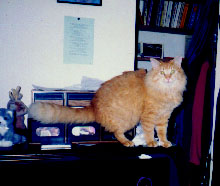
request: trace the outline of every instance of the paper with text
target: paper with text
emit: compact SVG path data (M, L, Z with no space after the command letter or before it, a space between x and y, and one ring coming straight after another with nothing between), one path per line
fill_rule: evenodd
M94 19L90 18L81 18L77 17L65 16L64 19L64 64L93 64L94 46Z

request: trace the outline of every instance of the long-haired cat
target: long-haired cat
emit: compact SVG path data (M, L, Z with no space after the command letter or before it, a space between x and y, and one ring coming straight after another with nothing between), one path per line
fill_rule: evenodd
M96 93L89 106L84 108L70 108L48 103L42 103L38 102L31 105L29 109L29 117L44 123L86 123L95 121L101 124L108 131L113 132L116 138L125 146L134 146L133 142L128 140L124 135L125 132L131 129L140 121L145 135L146 142L149 147L156 147L157 143L154 138L154 130L156 127L157 134L161 144L164 147L170 147L171 143L167 139L166 135L167 131L168 120L172 112L182 101L182 96L185 89L186 81L186 75L181 67L182 57L177 57L168 62L164 62L151 58L152 69L146 74L144 70L125 72L123 74L103 83Z

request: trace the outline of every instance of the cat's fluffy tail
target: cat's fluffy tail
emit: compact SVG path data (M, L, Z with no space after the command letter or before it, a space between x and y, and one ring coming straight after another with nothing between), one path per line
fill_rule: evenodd
M29 112L28 114L29 118L32 118L43 123L86 123L93 122L95 121L95 117L94 112L92 107L78 108L74 108L66 107L55 104L47 103L37 102L32 104L29 108Z

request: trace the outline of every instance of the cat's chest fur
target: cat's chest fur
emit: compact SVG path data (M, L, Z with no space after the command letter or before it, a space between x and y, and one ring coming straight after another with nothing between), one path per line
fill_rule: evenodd
M165 90L161 91L159 89L149 88L150 87L146 88L146 92L144 102L144 112L153 112L159 116L162 115L172 114L171 113L182 101L182 94L179 92L174 90L164 91ZM145 86L147 86L146 84Z

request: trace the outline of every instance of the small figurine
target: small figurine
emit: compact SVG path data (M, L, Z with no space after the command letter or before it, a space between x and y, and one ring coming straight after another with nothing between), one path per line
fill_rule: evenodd
M21 131L26 129L26 127L24 123L24 115L28 113L28 108L21 100L23 96L20 92L21 88L20 86L16 86L18 87L15 89L11 89L11 91L9 91L9 97L10 99L7 105L7 108L11 110L15 111L16 115L16 120L15 127L16 131L17 129Z

